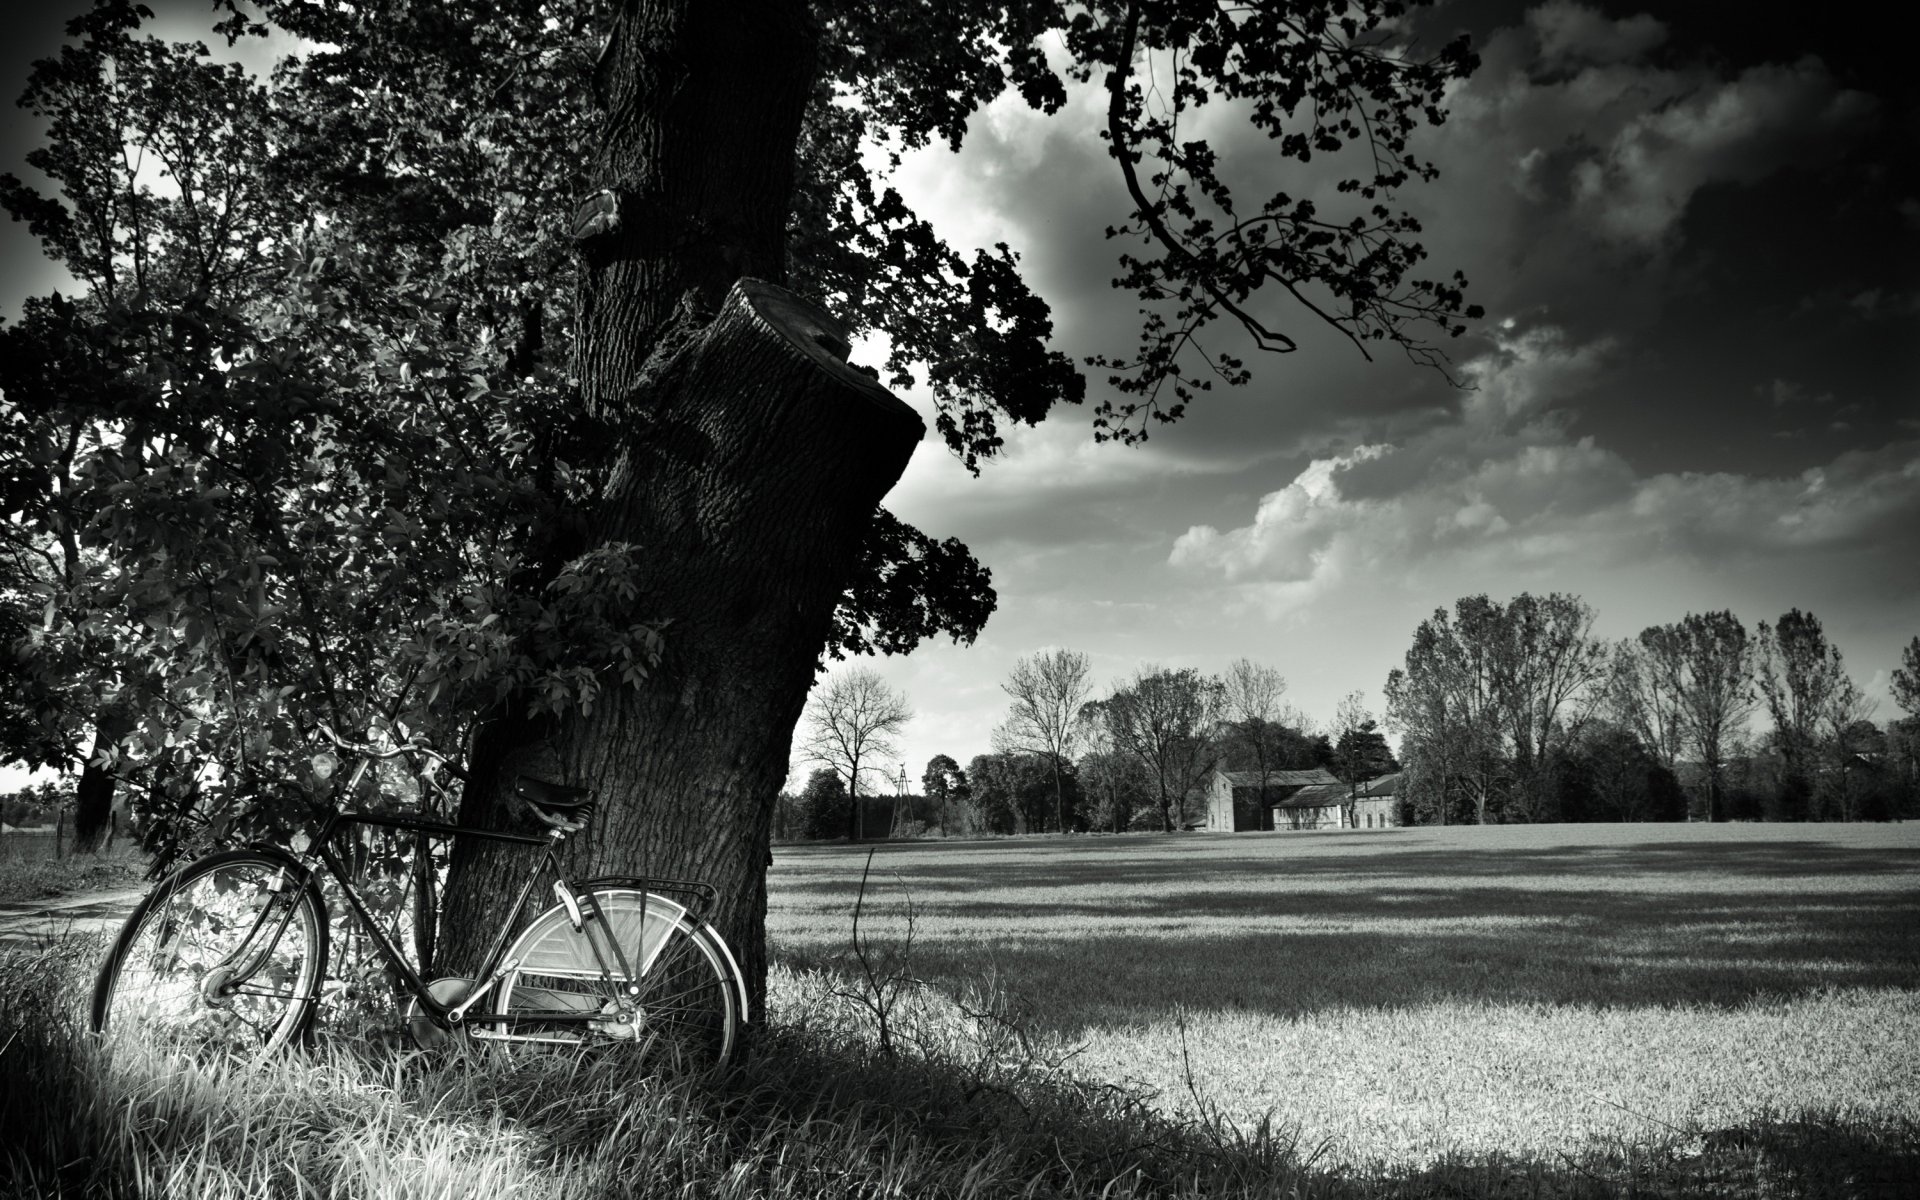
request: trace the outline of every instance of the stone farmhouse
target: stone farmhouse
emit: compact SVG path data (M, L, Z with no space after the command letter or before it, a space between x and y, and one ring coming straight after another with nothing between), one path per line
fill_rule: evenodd
M1205 782L1207 830L1218 832L1330 829L1344 828L1349 787L1321 768L1299 771L1269 771L1263 807L1259 771L1228 771L1216 768ZM1354 829L1387 828L1397 824L1399 772L1361 784L1353 804Z

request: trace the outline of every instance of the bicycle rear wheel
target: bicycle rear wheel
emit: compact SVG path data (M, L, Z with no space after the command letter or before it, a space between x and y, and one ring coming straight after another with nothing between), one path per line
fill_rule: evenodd
M196 860L162 882L133 911L102 966L92 999L91 1028L121 1044L204 1057L232 1056L256 1061L304 1038L311 1025L327 951L327 925L320 896L292 860L253 851L227 851Z
M511 1018L497 1029L514 1037L558 1044L632 1041L650 1061L695 1068L723 1065L736 1053L742 1016L738 981L731 958L677 901L632 889L616 888L594 891L601 918L592 917L592 906L582 904L583 925L577 929L564 905L548 909L516 940L504 959L516 964L492 994L489 1018ZM599 1014L589 1021L541 1023L541 1014ZM631 987L618 977L620 959L613 954L609 934L618 943L627 968L635 976Z

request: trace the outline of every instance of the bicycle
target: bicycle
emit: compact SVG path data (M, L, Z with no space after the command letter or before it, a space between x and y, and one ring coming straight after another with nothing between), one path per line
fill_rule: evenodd
M719 1067L733 1057L749 1010L744 980L729 946L703 915L718 897L711 885L685 880L605 875L575 884L565 876L557 854L567 835L585 827L596 803L592 790L520 776L514 791L548 829L544 837L482 830L408 816L335 810L302 854L265 842L206 855L167 876L131 913L100 969L91 1004L91 1028L97 1033L260 1060L308 1039L322 996L329 946L329 917L317 868L333 878L351 915L409 998L405 1026L422 1047L462 1035L487 1041L568 1045L627 1042L661 1051L682 1064ZM380 927L331 843L338 832L357 825L543 847L474 977L423 979ZM447 761L416 743L385 751L343 740L322 727L334 744L361 756L346 791L350 797L375 761L411 753ZM544 870L552 872L555 901L509 942Z

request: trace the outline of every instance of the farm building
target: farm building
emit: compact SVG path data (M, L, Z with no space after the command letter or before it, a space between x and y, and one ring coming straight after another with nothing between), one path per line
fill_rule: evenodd
M1220 832L1273 830L1275 805L1291 797L1304 788L1329 785L1342 787L1334 777L1324 769L1273 771L1267 773L1263 799L1261 774L1257 771L1227 771L1216 767L1204 785L1207 809L1206 830Z
M1387 828L1397 823L1399 772L1360 784L1351 797L1348 786L1337 781L1300 788L1272 808L1271 827L1280 830L1333 829L1347 827L1345 806L1352 804L1352 829Z

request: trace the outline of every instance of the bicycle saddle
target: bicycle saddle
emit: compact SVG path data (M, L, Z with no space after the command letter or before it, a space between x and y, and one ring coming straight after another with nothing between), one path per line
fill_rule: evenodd
M593 797L591 789L560 784L525 776L517 776L515 787L516 796L530 804L541 817L556 817L572 821L583 821L593 807Z

